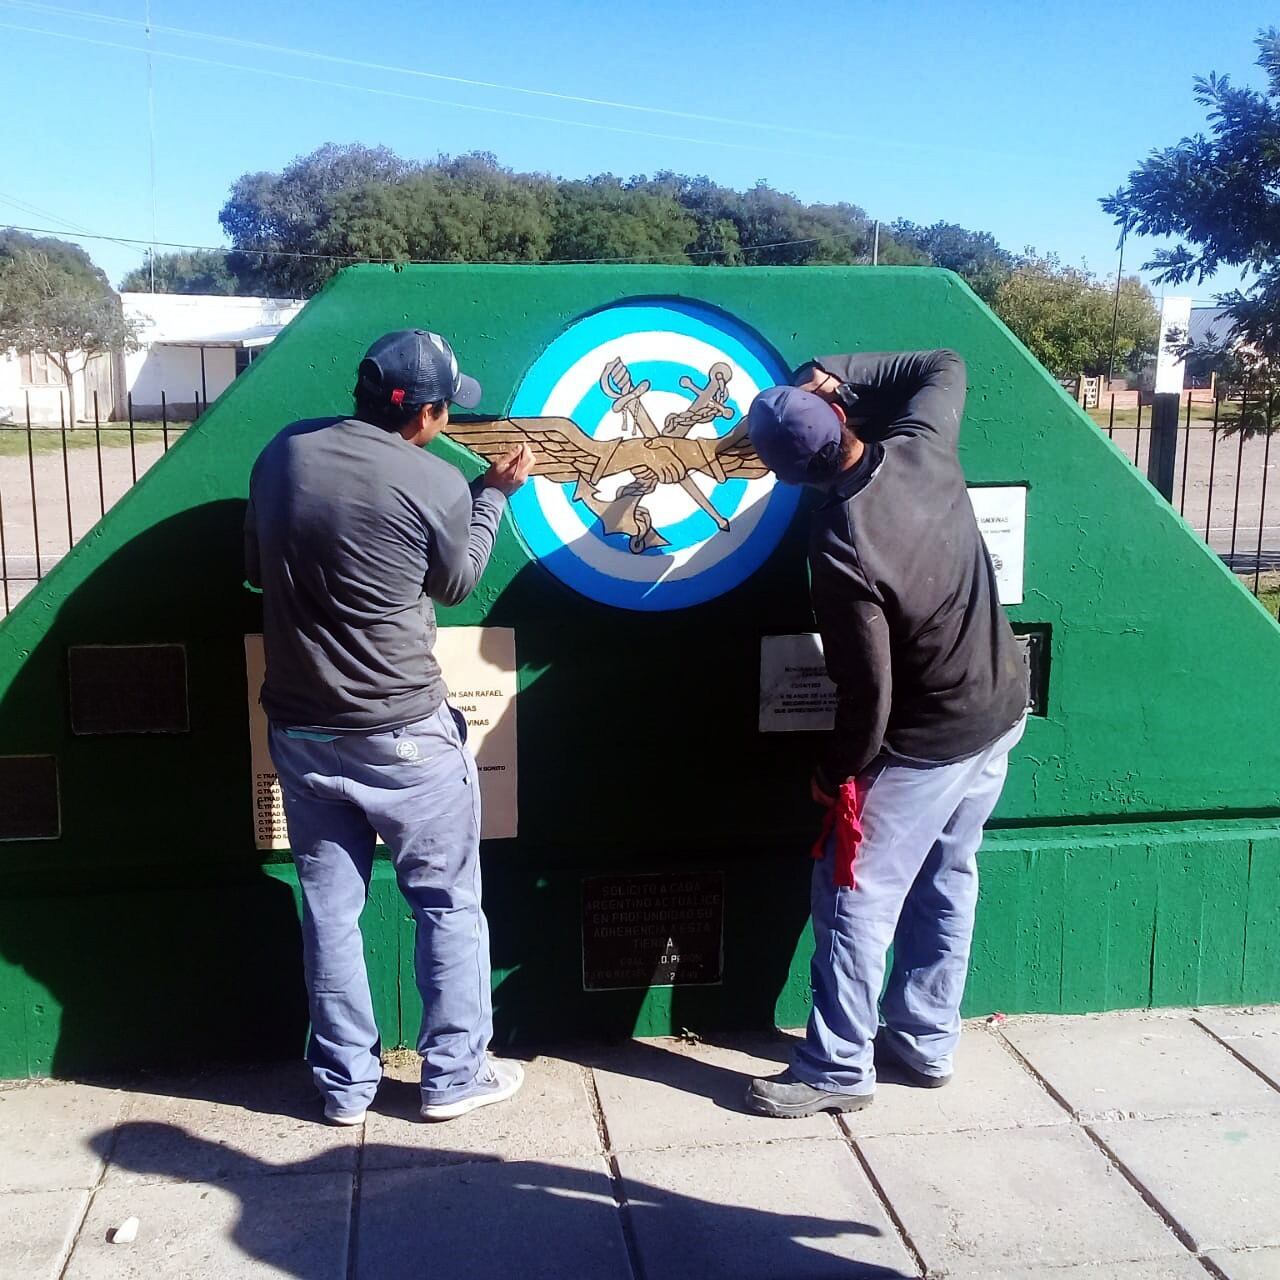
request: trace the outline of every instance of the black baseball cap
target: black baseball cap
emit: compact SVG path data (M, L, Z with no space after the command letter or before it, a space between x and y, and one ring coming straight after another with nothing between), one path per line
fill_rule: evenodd
M775 386L760 393L751 403L748 414L749 437L761 460L785 484L798 485L813 479L814 457L827 457L839 449L842 436L841 421L829 403L813 393L791 386Z
M447 341L439 334L419 329L409 329L385 334L369 348L359 366L357 394L387 407L415 409L431 403L450 402L465 408L474 408L481 399L482 389L476 380L460 372L455 354Z

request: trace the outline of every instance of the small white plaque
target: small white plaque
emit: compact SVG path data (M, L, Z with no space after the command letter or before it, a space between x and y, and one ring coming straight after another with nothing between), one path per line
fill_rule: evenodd
M517 681L514 631L508 628L458 627L439 630L434 652L451 691L450 701L468 721L468 745L476 758L482 802L482 839L511 838L517 835L516 700ZM244 637L250 733L254 834L258 850L277 850L290 848L278 777L269 753L267 719L259 700L265 669L262 635L251 634Z
M1182 394L1185 376L1185 362L1181 352L1182 345L1187 341L1193 300L1184 296L1166 296L1162 302L1154 391L1159 394Z
M1000 604L1022 604L1024 596L1024 569L1027 490L1025 486L975 487L968 490L970 501L995 570Z
M814 633L762 636L761 643L759 732L819 731L832 729L837 699L836 688L826 673L821 637Z

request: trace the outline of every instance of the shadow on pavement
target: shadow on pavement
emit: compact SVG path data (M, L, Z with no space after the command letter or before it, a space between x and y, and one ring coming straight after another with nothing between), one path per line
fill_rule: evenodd
M233 1196L223 1234L242 1254L271 1268L270 1274L306 1280L373 1280L392 1275L421 1276L447 1273L454 1280L489 1280L493 1277L664 1280L668 1276L815 1279L819 1277L901 1277L915 1273L856 1259L857 1239L885 1237L883 1227L848 1217L772 1212L725 1204L627 1176L612 1176L603 1156L507 1161L481 1154L445 1165L422 1167L422 1150L366 1143L352 1197L350 1171L337 1176L326 1156L273 1164L168 1124L130 1122L96 1135L89 1143L102 1157L146 1180L182 1179L191 1168L217 1166L220 1178L178 1187L125 1185L119 1203L153 1197L145 1230L161 1247L169 1265L186 1266L184 1230L199 1236L199 1210L188 1223L154 1222L158 1202L180 1211L179 1200L157 1201L156 1194L220 1203ZM206 1266L216 1263L204 1239L194 1246ZM840 1237L839 1254L822 1246ZM188 1274L162 1269L156 1275Z

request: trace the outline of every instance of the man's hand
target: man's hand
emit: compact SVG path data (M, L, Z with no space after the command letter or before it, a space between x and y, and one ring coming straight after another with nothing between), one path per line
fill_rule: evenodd
M535 460L533 451L527 443L523 443L491 464L484 478L484 486L497 489L508 497L515 493L524 483L533 470Z
M835 798L827 793L820 784L816 776L811 778L811 797L815 803L825 808L831 808L835 803Z

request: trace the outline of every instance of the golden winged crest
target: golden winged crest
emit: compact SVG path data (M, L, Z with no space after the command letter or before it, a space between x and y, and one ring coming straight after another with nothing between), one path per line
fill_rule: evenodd
M614 359L602 371L599 385L612 402L612 411L623 415L623 435L612 439L594 439L568 417L544 417L451 421L446 433L449 438L490 462L522 443L530 444L535 456L534 474L553 483L574 485L573 498L598 515L606 532L626 535L633 554L666 544L642 501L660 485L678 484L722 531L730 524L692 478L697 471L720 483L730 477L758 479L769 473L749 441L745 419L723 437L694 437L689 434L696 426L734 416L726 402L732 369L722 361L711 364L704 387L685 375L679 382L694 398L685 410L667 415L660 430L644 407L643 396L652 386L646 379L637 384L621 359ZM597 492L601 481L624 472L632 477L611 498Z

